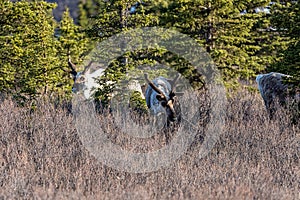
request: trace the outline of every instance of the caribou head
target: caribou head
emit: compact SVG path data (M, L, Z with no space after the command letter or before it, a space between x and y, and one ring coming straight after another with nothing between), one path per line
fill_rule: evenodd
M91 73L90 71L91 65L94 63L91 60L87 66L85 66L84 70L80 72L76 71L77 66L71 61L70 56L69 58L68 63L70 70L71 68L70 74L72 75L74 82L72 89L72 92L75 93L83 92L84 95L86 99L89 99L92 95L92 90L99 85L97 83L95 79L96 78L102 76L104 72L104 69L99 69Z
M167 116L167 120L171 122L173 122L177 120L177 115L174 106L176 99L176 95L175 90L177 82L180 76L180 74L177 75L174 80L170 81L169 81L163 77L159 77L153 80L154 81L149 81L148 74L144 74L146 80L148 84L145 97L148 108L152 111L153 114L157 114L163 112L165 112Z

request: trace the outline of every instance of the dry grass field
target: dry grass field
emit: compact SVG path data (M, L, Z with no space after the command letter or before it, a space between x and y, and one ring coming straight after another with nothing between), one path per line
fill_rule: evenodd
M283 113L271 122L267 117L260 95L245 93L228 100L226 119L224 130L215 146L206 157L198 160L198 149L201 144L201 137L197 137L192 147L172 165L154 172L146 173L129 173L116 170L99 163L86 149L82 144L76 131L73 116L64 109L55 107L51 103L41 102L33 113L27 108L17 106L10 100L4 100L0 105L0 199L160 199L300 199L300 126L290 124L289 115ZM117 141L119 136L111 136L112 140L119 143L125 139ZM110 120L106 119L105 126L112 127ZM116 130L111 129L111 135L117 135ZM126 140L127 144L138 141ZM158 141L164 139L157 136Z

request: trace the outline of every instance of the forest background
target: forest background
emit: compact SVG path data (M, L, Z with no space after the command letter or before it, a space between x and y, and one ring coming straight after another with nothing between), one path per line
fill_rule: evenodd
M299 1L281 1L276 3L265 0L245 1L215 1L203 0L191 1L187 0L171 1L166 0L154 1L144 1L116 0L112 1L90 0L71 1L66 0L55 3L40 1L1 1L0 8L0 34L0 65L0 92L12 95L21 102L41 96L55 96L61 98L69 97L73 80L69 77L68 56L77 65L82 67L85 59L96 43L123 31L136 28L157 26L172 29L188 35L205 48L222 74L223 81L229 92L235 91L239 88L253 86L255 76L260 73L274 71L292 75L293 79L288 81L299 87L299 22ZM107 79L119 79L122 74L122 69L132 69L143 63L151 64L162 63L168 63L185 76L190 82L197 81L197 77L193 77L187 62L165 50L159 49L146 49L126 54L126 64L119 58L111 64L114 74L107 75Z

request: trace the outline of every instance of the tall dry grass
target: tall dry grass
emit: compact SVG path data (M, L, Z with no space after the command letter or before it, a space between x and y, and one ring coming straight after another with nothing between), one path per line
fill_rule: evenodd
M4 100L0 105L0 199L300 199L300 130L299 126L291 124L288 114L280 114L275 120L270 121L264 108L260 96L246 93L242 93L228 100L226 119L224 130L217 143L206 158L198 159L198 148L201 144L199 137L188 152L170 166L154 172L136 174L117 171L98 162L89 153L82 144L75 128L73 115L64 109L41 101L34 112L27 108L17 106L9 99ZM105 129L110 135L111 140L120 144L125 141L130 147L139 146L143 152L143 145L158 149L163 143L156 145L152 138L150 144L144 141L138 145L134 144L137 140L124 139L113 126L113 119L99 116L105 123ZM165 140L160 136L155 136L154 140Z

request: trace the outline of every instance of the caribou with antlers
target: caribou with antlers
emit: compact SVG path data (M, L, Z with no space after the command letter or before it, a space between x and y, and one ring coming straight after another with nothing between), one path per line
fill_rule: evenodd
M160 113L166 113L167 118L167 122L174 122L178 120L178 114L180 113L176 113L175 103L176 99L176 95L175 90L177 82L180 77L180 74L177 75L174 80L170 81L163 77L159 77L153 80L154 81L149 81L148 74L144 74L146 82L148 83L148 87L147 87L145 96L147 105L150 110L152 114L157 115Z
M71 60L69 56L68 63L69 67L71 70L70 72L73 78L74 82L74 84L72 88L72 92L75 93L83 92L84 95L86 99L90 99L91 98L93 93L93 89L100 88L102 87L97 82L97 78L101 77L104 73L105 69L100 68L96 70L91 73L91 67L94 61L90 61L88 65L86 66L82 72L77 72L76 69L77 67ZM140 93L142 99L146 99L145 98L142 91L141 85L136 80L132 80L128 82L126 82L127 86L127 90L132 91L136 91ZM113 86L115 82L113 81L107 81L106 84L107 85L112 87ZM115 94L111 94L112 97Z
M91 65L94 63L91 60L87 66L86 65L83 71L79 72L76 69L77 67L71 60L69 56L68 63L69 67L71 70L70 72L73 78L74 82L74 84L72 88L72 92L77 93L82 91L86 99L90 99L93 93L93 89L100 86L99 85L97 82L96 79L97 78L101 77L104 73L104 71L105 69L100 68L91 73Z

